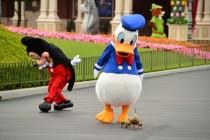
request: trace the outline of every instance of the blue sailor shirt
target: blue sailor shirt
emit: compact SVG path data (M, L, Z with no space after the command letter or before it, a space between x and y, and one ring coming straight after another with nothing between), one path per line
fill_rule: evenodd
M141 75L143 74L143 68L137 49L137 47L135 47L134 52L134 58L131 66L128 65L126 61L123 61L122 65L118 65L116 59L116 52L114 47L111 42L110 44L107 45L107 46L100 57L99 58L97 62L94 67L96 69L99 71L103 68L103 72L108 73L124 74Z

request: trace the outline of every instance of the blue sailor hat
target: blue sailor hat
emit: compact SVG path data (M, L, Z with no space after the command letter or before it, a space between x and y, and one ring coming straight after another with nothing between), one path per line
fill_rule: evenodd
M135 31L140 29L143 28L144 24L145 26L145 19L142 15L138 14L134 14L130 15L126 15L122 16L121 20L123 28L125 28L127 30L131 31Z

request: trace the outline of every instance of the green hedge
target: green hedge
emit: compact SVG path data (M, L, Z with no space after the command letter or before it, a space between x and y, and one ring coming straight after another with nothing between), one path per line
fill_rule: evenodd
M21 62L28 61L31 59L26 55L22 55L25 54L26 54L25 47L21 44L21 40L22 36L18 34L11 32L7 30L3 27L0 24L0 63L13 62Z

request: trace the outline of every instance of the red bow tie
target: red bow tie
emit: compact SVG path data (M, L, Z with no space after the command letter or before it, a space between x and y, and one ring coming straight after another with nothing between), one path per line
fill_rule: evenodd
M133 61L134 56L131 54L127 57L123 57L116 55L116 60L118 65L121 65L122 64L124 60L128 63L127 64L131 66Z

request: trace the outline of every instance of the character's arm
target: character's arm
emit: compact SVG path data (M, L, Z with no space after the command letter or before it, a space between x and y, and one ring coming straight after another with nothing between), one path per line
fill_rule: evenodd
M149 26L151 26L156 32L157 28L157 27L155 23L151 21L149 22Z
M44 52L43 54L42 52L42 59L45 59L42 61L46 61L44 64L39 67L39 69L42 69L48 66L52 67L53 65L51 61L51 60L50 56L48 52Z
M48 67L50 63L49 62L45 62L42 66L39 67L39 71L40 70L47 67L47 65Z
M39 70L43 69L44 68L45 68L51 64L51 63L47 62L47 60L43 58L43 59L38 60L38 61L33 64L34 67L38 67ZM53 65L51 65L51 66L52 66Z
M79 64L81 62L81 58L80 60L79 55L78 55L74 57L72 61L71 59L71 63L74 67L78 62Z
M36 63L32 64L34 65L32 66L39 67L39 71L40 70L47 67L48 66L52 67L53 65L53 63L52 63L48 52L43 52L41 58L40 56L40 60L39 58Z
M139 77L140 77L141 81L143 81L143 76L144 74L142 62L141 63L140 57L137 50L137 46L134 50L134 55L136 63L136 65Z
M114 49L112 45L110 43L105 49L102 54L99 58L95 65L94 66L94 78L96 78L100 72L104 65L108 60L110 57L111 52L115 50Z

